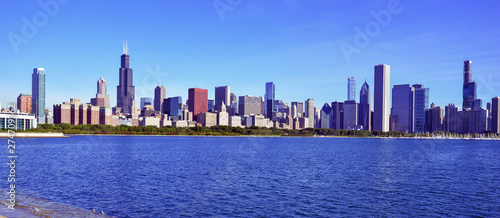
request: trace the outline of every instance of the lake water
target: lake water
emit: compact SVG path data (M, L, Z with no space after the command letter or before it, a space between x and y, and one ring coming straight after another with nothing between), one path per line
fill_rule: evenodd
M85 217L94 208L111 216L124 217L170 217L187 216L270 217L395 216L479 216L500 217L500 141L384 139L366 138L221 137L159 137L137 136L73 136L69 138L39 139L17 139L17 187L26 208L48 214L78 214ZM1 188L7 189L7 164L0 164L1 175L5 178ZM5 150L3 160L7 162Z

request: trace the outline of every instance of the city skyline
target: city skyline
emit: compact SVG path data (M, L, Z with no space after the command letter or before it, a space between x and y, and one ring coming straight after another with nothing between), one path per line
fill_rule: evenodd
M139 7L157 12L161 9L180 8L186 12L193 11L200 12L200 16L188 17L179 12L168 15L153 14L137 20L125 17L123 23L110 18L116 14L112 12L104 17L90 18L78 11L79 6L92 12L105 9L94 9L82 3L72 2L59 6L58 11L45 26L39 27L36 36L29 38L28 43L19 45L19 50L15 52L8 37L3 38L0 43L7 49L0 51L0 56L5 62L6 73L1 76L10 83L5 86L13 92L0 94L0 100L4 106L15 101L19 93L26 93L30 91L28 71L36 67L46 68L47 77L46 105L52 105L73 97L81 98L83 102L89 102L95 92L94 82L101 77L106 79L109 87L117 86L116 70L120 44L124 39L129 41L133 58L129 61L135 71L136 101L142 97L153 97L155 86L164 81L167 96L180 96L187 100L187 88L198 87L208 89L209 99L214 99L213 86L230 85L236 96L250 95L265 96L261 85L272 80L276 86L276 98L289 103L314 98L318 105L328 102L346 100L345 78L355 70L358 81L365 81L373 87L372 66L381 62L392 65L391 87L396 84L424 84L433 91L429 101L441 106L453 103L462 107L462 95L456 90L463 90L460 84L462 71L460 64L463 60L474 60L474 77L477 84L478 99L489 99L500 91L500 82L494 77L500 70L496 63L500 62L500 44L494 36L500 31L485 24L492 23L500 19L491 12L500 7L498 3L453 4L442 2L431 4L400 1L401 12L392 16L388 25L382 27L379 35L370 38L370 44L359 53L353 53L347 61L339 46L344 42L351 45L356 34L355 28L364 29L365 25L376 20L371 12L377 13L387 9L387 2L370 2L360 6L346 2L338 3L339 10L332 3L316 4L291 1L288 5L283 3L245 2L238 6L235 11L226 13L225 18L222 22L210 3L190 5L186 3L153 3ZM20 9L13 11L5 11L0 17L14 22L3 23L0 29L6 37L10 32L22 35L23 17L31 18L34 13L44 9L36 4L26 7L19 7L22 3L9 2L4 4ZM257 25L273 19L268 11L282 5L287 6L274 12L284 16L285 22L271 22L261 27ZM190 29L183 29L173 23L179 17L183 24L199 24ZM300 12L316 15L301 21L292 18ZM116 90L109 88L110 105L116 105ZM191 34L200 30L207 32L206 39ZM428 18L411 17L427 9ZM93 39L84 38L89 30L100 37ZM100 23L103 19L111 22L118 32L107 30L110 24L106 22ZM81 23L72 33L66 33L67 27ZM136 5L124 4L123 11L131 11ZM159 27L151 29L137 24L143 22ZM251 26L255 34L251 34L240 26ZM465 9L470 12L466 19L460 12ZM255 18L253 12L263 16L253 21L248 18ZM145 14L147 10L138 10L138 15ZM41 51L46 51L45 56L35 55ZM112 3L102 3L104 7L111 7ZM454 20L454 26L443 21ZM265 31L272 31L265 37L261 37ZM70 82L70 77L79 83ZM441 22L432 22L444 18ZM172 35L165 38L167 32ZM349 14L350 19L343 19ZM408 28L415 26L420 29Z

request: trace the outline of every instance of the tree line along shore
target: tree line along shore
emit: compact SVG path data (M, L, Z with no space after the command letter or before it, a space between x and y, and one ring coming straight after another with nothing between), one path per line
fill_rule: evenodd
M397 137L410 138L414 137L431 138L498 138L497 134L460 134L445 132L435 132L431 134L427 133L410 133L391 131L389 132L357 130L334 129L316 128L308 128L299 130L272 128L258 127L254 126L250 127L239 127L221 126L203 127L199 126L195 127L175 127L171 126L159 128L155 126L129 126L123 125L119 126L103 125L81 125L59 124L39 124L36 129L26 130L16 130L16 132L35 132L39 133L60 132L66 135L82 134L97 135L189 135L212 136L326 136L349 137Z

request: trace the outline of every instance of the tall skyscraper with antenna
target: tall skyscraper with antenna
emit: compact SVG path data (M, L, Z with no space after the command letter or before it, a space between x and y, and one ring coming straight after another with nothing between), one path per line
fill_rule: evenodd
M124 114L133 114L135 109L134 107L135 101L135 88L133 85L133 70L129 66L129 59L127 42L125 42L123 48L123 53L121 57L121 67L119 70L119 84L117 87L117 107L121 107Z
M356 80L354 76L348 78L348 96L347 100L350 101L355 101L356 99Z
M481 107L481 100L477 98L477 83L472 80L472 63L470 60L466 60L465 62L464 60L464 70L463 75L464 79L463 84L463 106L462 110L479 110L477 109Z

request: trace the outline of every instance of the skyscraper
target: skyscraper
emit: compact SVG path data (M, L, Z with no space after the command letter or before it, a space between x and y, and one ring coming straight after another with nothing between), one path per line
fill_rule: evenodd
M36 118L38 123L42 124L45 123L45 73L44 68L35 68L33 69L32 80L32 113L35 114L35 118Z
M273 114L275 95L275 85L273 82L269 82L267 83L266 83L265 102L265 118L273 119Z
M314 118L315 114L314 113L314 99L312 98L305 100L305 117L309 118L308 119L308 127L310 128L314 128L315 119Z
M304 109L304 104L301 102L292 102L292 118L299 117L303 117Z
M401 132L410 132L410 133L414 131L414 119L415 89L408 84L402 85L395 85L392 90L392 95L391 126L391 130Z
M374 94L374 125L372 129L385 132L389 131L389 113L390 107L389 109L390 93L390 66L385 64L379 64L374 67L375 74L374 83L375 83L374 88L375 89Z
M354 100L352 101L345 101L344 103L343 124L343 128L346 129L353 130L357 128L358 122L357 117L358 119L358 104Z
M106 93L106 88L107 84L105 80L102 78L100 78L97 82L97 91L96 98L92 98L91 100L91 104L94 106L105 107L110 107L109 102L109 94Z
M163 107L163 113L164 113L169 115L171 120L183 120L182 107L182 98L179 96L175 97L171 97L166 99L165 98L162 105Z
M17 99L17 107L21 113L26 113L31 114L32 112L32 96L28 94L20 94Z
M238 100L235 94L233 93L231 93L230 96L230 106L231 107L227 108L228 112L230 112L230 115L233 115L238 114Z
M215 87L215 94L214 109L217 111L221 111L223 103L225 105L226 109L231 108L231 97L230 86L218 86L220 87Z
M415 100L414 109L415 113L414 120L414 132L421 133L426 132L425 115L425 110L429 108L429 88L423 88L425 87L421 84L414 84L413 86L415 90Z
M320 123L320 128L331 128L331 121L332 117L331 115L332 109L328 103L325 103L321 110Z
M142 97L140 100L140 109L142 110L145 105L152 105L152 98L148 97Z
M344 104L345 103L336 101L331 103L332 111L332 123L331 125L333 129L343 129L344 118L343 113L344 115Z
M491 118L491 129L493 133L500 134L500 97L496 96L497 97L492 98L492 102L491 109L492 107Z
M155 111L162 111L162 104L164 100L166 97L166 90L164 86L163 85L161 86L156 86L155 90L154 103L154 107Z
M460 133L462 129L461 124L461 119L459 109L455 104L450 104L446 106L445 107L445 114L443 124L444 130L453 133ZM426 129L428 129L426 123Z
M488 112L487 117L488 117L487 122L487 131L491 131L491 124L492 116L491 118L492 114L491 115L492 111L492 102L487 102L487 108Z
M261 98L247 95L245 96L239 96L238 106L239 110L239 115L242 116L254 114L254 115L261 114Z
M444 116L444 111L442 107L437 106L436 107L434 103L432 103L429 109L426 109L426 124L428 129L426 130L429 132L442 131L444 130L443 126Z
M208 91L207 89L195 88L190 88L188 91L188 110L193 113L193 119L196 120L198 114L203 112L207 112L208 110Z
M207 102L207 108L208 112L214 112L214 100L210 99L208 99Z
M472 79L472 64L470 60L466 60L465 62L464 60L464 67L463 78L464 76L463 85L463 106L462 110L464 111L468 109L472 110L477 109L481 107L481 102L477 97L477 84Z
M358 124L362 126L362 130L367 130L371 131L371 101L371 93L369 87L369 86L366 81L365 82L361 88L360 93L360 101L358 111L359 115L358 116Z
M135 88L133 85L133 70L129 66L129 61L128 48L126 43L123 49L123 53L121 57L121 67L119 70L119 84L117 87L117 107L121 107L124 114L131 114L135 113L135 106L134 108L135 100Z
M356 81L355 77L350 77L348 78L348 82L347 95L348 93L347 101L355 101L356 99Z

